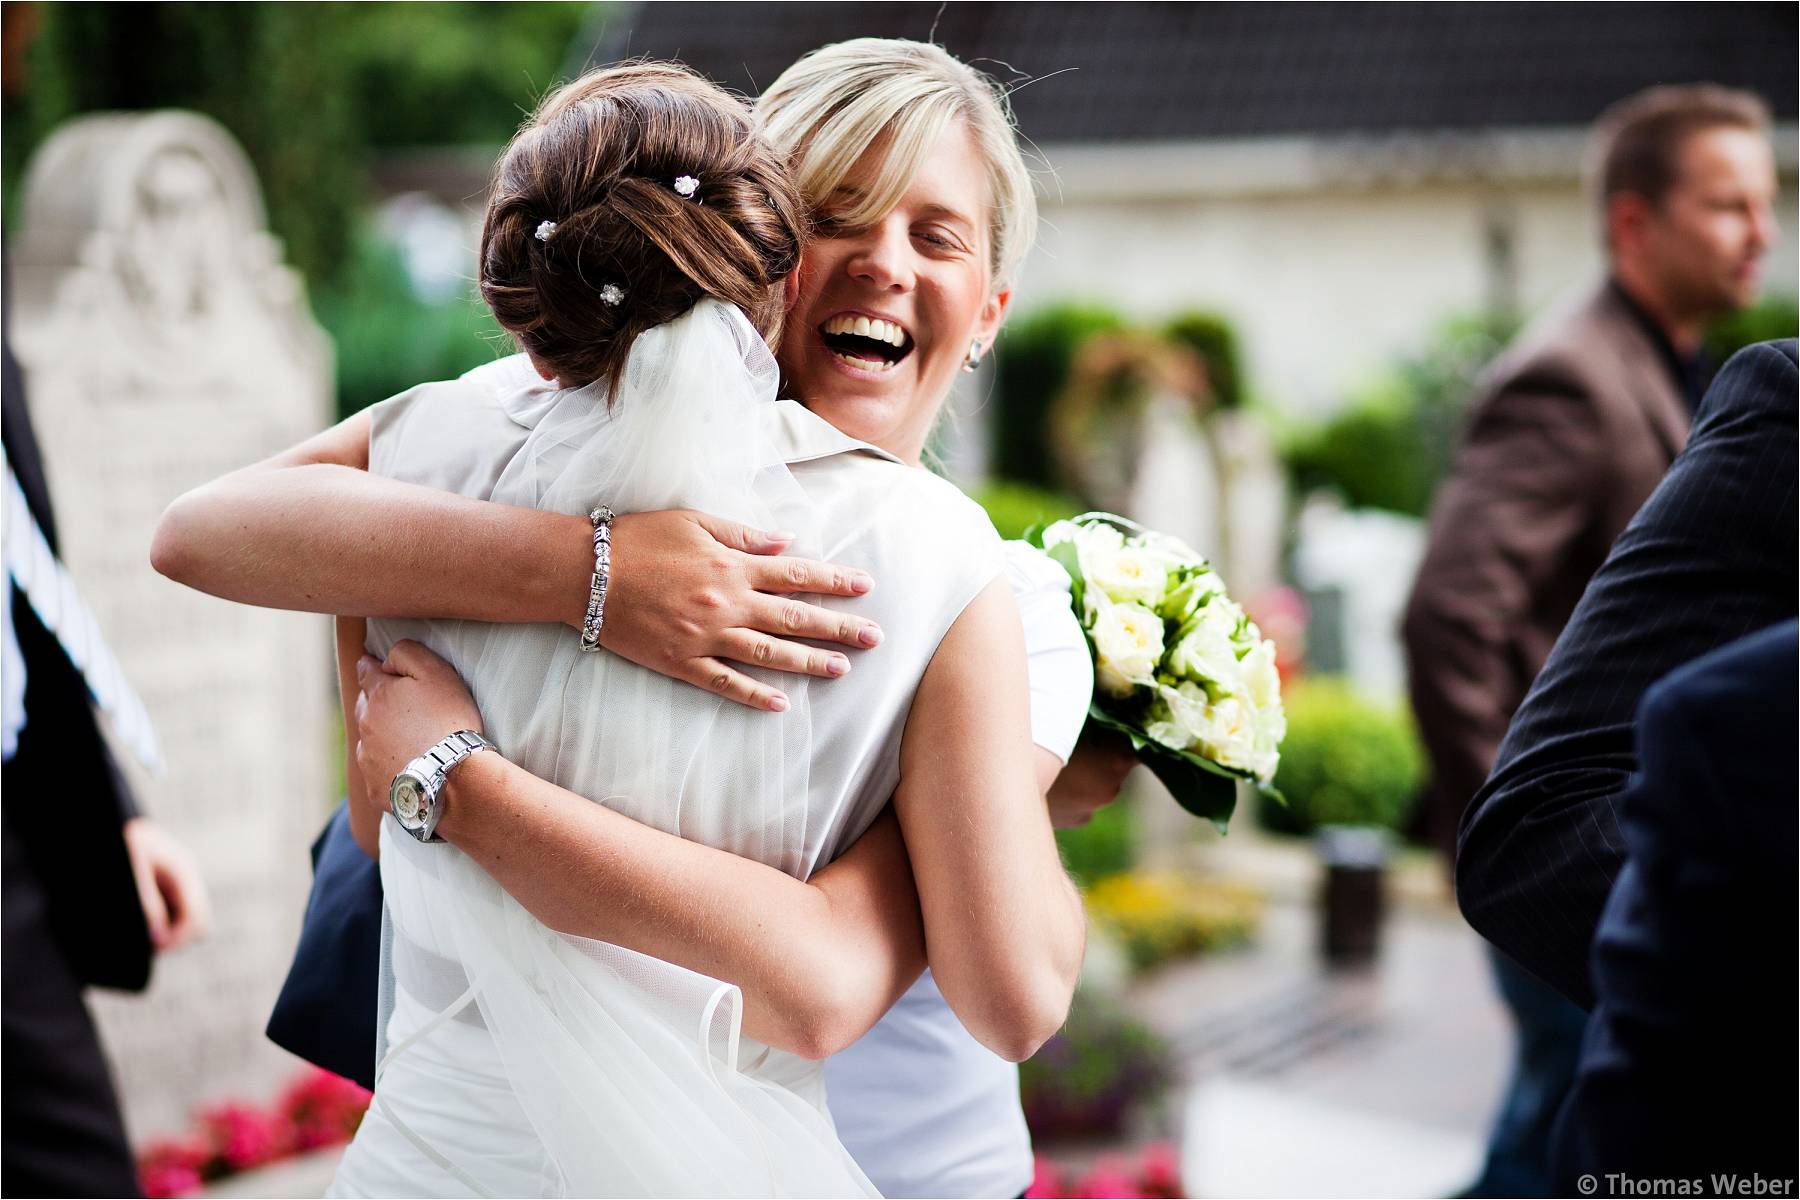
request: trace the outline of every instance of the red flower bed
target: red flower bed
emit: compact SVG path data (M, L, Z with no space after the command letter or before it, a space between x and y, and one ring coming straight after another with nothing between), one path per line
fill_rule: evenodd
M1041 1156L1036 1159L1033 1183L1025 1194L1028 1200L1063 1200L1073 1198L1174 1198L1185 1196L1179 1177L1178 1158L1171 1144L1165 1142L1148 1145L1134 1158L1128 1155L1110 1155L1100 1158L1084 1173L1067 1171Z
M286 1087L269 1110L239 1102L222 1102L199 1109L195 1114L196 1130L181 1137L154 1142L142 1148L138 1156L140 1181L147 1198L175 1197L195 1192L206 1182L265 1165L301 1152L350 1140L370 1102L370 1093L351 1081L314 1068Z

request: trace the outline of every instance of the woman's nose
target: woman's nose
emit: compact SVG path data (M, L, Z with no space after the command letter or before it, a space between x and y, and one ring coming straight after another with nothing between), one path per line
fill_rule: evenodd
M911 246L906 230L893 223L884 222L869 231L866 239L849 261L848 268L853 276L881 289L902 292L908 291L913 287L914 273L911 261Z

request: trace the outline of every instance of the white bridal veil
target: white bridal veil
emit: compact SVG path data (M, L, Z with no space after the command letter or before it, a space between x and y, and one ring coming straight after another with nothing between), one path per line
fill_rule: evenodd
M384 820L381 867L388 900L389 951L383 966L383 1029L399 998L431 1018L395 1025L371 1115L395 1125L414 1149L475 1194L501 1194L519 1185L469 1131L505 1118L484 1111L455 1075L442 1080L443 1105L423 1102L431 1091L386 1085L431 1038L487 1036L527 1122L517 1134L543 1146L543 1191L571 1195L874 1195L872 1187L838 1142L823 1105L817 1065L740 1041L741 995L735 987L624 949L550 931L467 857L447 844L418 845ZM808 819L813 717L804 679L782 679L792 707L775 719L603 653L582 654L569 628L371 621L371 648L384 654L399 637L420 637L455 665L475 693L490 739L526 770L651 825L805 877L817 864L824 838ZM491 498L502 503L578 514L603 500L622 513L685 506L800 534L797 553L818 552L807 502L771 439L765 411L774 401L777 367L762 340L738 309L708 300L677 321L642 334L610 408L599 388L559 391L519 380L501 403L529 433L500 471ZM386 454L454 453L462 432L419 417L377 433Z

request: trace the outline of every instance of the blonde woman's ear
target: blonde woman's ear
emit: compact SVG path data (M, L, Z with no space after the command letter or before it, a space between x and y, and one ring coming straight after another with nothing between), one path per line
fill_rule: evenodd
M1005 288L994 293L983 307L976 326L975 339L984 347L993 347L1011 299L1011 288Z
M796 269L788 274L782 281L784 312L791 314L799 299L801 291L800 270L797 266Z

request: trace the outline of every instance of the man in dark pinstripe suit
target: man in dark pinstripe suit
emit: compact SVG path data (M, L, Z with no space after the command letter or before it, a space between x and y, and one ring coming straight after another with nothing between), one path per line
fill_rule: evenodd
M1706 395L1688 448L1613 547L1512 723L1493 772L1464 819L1457 863L1457 898L1472 925L1512 957L1585 1008L1596 1001L1588 960L1596 927L1625 855L1616 803L1639 767L1634 743L1636 707L1652 684L1674 669L1725 644L1795 616L1800 579L1796 561L1797 389L1796 342L1789 340L1750 347L1733 358ZM1791 894L1785 911L1740 914L1746 923L1784 922L1785 936L1769 927L1769 952L1784 957L1793 976L1794 916ZM1737 747L1720 745L1719 756L1737 754ZM1791 801L1796 779L1785 782Z
M1609 260L1609 277L1584 300L1537 323L1493 366L1476 401L1457 461L1434 503L1428 543L1405 619L1411 693L1433 771L1428 820L1438 844L1451 854L1463 810L1487 777L1509 723L1607 550L1684 446L1704 377L1700 334L1711 318L1754 301L1760 260L1775 236L1771 210L1775 185L1764 106L1744 93L1700 85L1654 89L1618 104L1600 120L1591 157ZM1581 1011L1502 953L1494 954L1494 971L1520 1036L1517 1067L1475 1195L1539 1195L1548 1190L1548 1140L1552 1120L1573 1076L1584 1017Z

